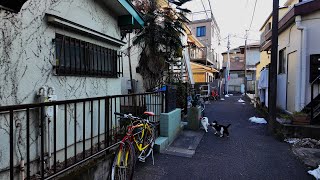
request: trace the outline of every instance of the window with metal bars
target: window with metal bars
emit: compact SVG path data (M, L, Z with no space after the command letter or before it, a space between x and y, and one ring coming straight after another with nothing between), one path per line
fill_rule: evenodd
M87 42L66 36L58 34L56 34L55 42L56 54L56 71L57 75L91 76L100 77L106 77L115 78L119 77L122 72L119 65L120 63L120 56L116 50L111 49L103 47Z

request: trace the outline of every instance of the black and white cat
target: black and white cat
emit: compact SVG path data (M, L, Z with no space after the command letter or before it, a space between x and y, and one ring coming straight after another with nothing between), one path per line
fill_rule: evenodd
M220 125L216 122L218 121L213 121L211 124L212 127L215 132L214 134L218 134L219 133L221 138L222 137L225 135L228 137L229 137L229 133L228 129L231 124L226 125L228 126Z

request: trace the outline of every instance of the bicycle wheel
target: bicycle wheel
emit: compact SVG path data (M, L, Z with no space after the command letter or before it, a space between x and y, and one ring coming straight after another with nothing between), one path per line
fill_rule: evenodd
M153 128L156 128L152 125L150 125L150 128L145 129L147 130L145 136L145 145L149 144L149 146L145 149L145 153L144 156L147 157L150 155L153 149L153 148L155 141L155 129Z
M111 179L114 180L131 180L133 177L134 168L135 164L135 157L134 149L130 141L128 141L128 140L123 143L125 144L121 144L117 152L113 162L111 175Z

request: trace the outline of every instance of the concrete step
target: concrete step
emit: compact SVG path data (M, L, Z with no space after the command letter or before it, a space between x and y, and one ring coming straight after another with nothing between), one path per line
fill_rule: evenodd
M191 150L183 148L175 147L168 147L164 152L164 154L167 154L175 156L185 157L190 158L195 154L195 150Z
M188 122L181 122L180 126L181 130L185 129L186 126L187 128Z
M154 149L156 152L160 152L160 153L164 152L164 150L168 147L169 143L169 138L167 137L160 137L162 136L158 137L155 141Z
M204 131L191 131L185 130L176 138L174 142L167 147L163 153L166 154L184 157L187 157L191 158L195 153L196 149L200 142L204 134Z

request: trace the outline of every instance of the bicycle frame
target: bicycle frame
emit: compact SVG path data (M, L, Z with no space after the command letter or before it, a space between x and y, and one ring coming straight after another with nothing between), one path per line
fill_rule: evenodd
M144 140L144 136L146 133L146 131L151 131L151 129L149 125L150 124L145 123L143 124L139 124L141 125L137 126L137 128L139 127L143 127L142 131L138 133L141 133L141 137L138 139L134 138L136 137L134 134L133 139L134 141L136 146L140 152L144 150L149 147L150 144L146 144L148 145L143 146L144 142L140 143L142 142L138 142L139 139L139 141Z
M144 139L145 131L147 130L151 130L150 126L146 123L141 123L137 125L134 125L128 126L128 128L127 132L125 136L121 141L122 143L120 145L120 154L122 151L123 145L125 141L129 140L130 142L134 142L136 147L137 147L139 152L145 152L143 151L151 145L149 144L148 144L144 146L143 145L144 142L139 143L137 139L135 138L137 134L141 133L142 134L139 140ZM141 127L143 127L142 131L135 134L133 134L133 130ZM119 165L121 160L121 156L119 155L117 160L117 164ZM128 151L126 155L125 161L127 164L128 156Z

